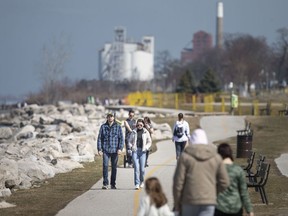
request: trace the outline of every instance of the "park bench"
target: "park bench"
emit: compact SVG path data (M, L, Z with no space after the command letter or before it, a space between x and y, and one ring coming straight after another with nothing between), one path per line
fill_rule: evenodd
M270 115L271 113L271 102L267 102L266 107L261 109L260 110L260 115Z
M278 111L279 115L280 116L284 116L288 115L288 106L286 103L285 108L286 109L280 110Z
M264 162L266 157L263 155L259 155L259 157L256 162L255 172L251 171L251 169L248 171L246 177L247 177L249 182L257 182L257 178L259 177L259 173L261 168L261 164ZM257 188L256 189L257 191Z
M245 170L248 174L253 166L254 161L255 157L256 152L255 154L255 152L251 152L250 154L250 158L249 156L247 160L247 165L243 166L242 165L243 170Z
M259 191L261 196L262 202L268 205L268 201L265 190L265 186L267 182L269 174L270 168L270 164L263 162L262 161L258 175L256 183L255 181L251 182L247 182L247 187L258 189L256 190Z

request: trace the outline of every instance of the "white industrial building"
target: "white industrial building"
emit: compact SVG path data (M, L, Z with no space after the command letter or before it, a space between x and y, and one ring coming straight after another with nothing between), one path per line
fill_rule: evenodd
M148 36L143 36L141 42L129 42L126 38L126 32L125 28L121 27L116 27L114 31L115 31L115 40L111 43L105 43L104 48L99 51L99 74L101 80L122 81L129 80L127 81L135 80L144 81L148 81L154 78L154 37Z

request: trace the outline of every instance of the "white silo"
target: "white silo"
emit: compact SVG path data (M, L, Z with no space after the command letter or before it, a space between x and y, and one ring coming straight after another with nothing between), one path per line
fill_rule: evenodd
M103 49L99 51L99 65L100 79L113 81L117 80L121 81L128 80L135 80L146 81L150 80L154 78L154 38L150 36L144 36L141 42L136 43L126 42L126 32L125 28L121 27L117 27L115 30L115 37L114 41L110 44L105 44Z

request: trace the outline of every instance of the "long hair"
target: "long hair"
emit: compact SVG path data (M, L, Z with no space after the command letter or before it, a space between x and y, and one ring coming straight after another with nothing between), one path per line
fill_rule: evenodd
M221 143L218 147L218 152L222 157L223 159L228 158L230 158L233 162L234 158L233 160L232 150L229 144L225 143Z
M167 199L162 189L162 187L158 179L159 178L153 177L149 177L151 178L146 179L145 184L145 188L146 192L149 196L151 201L151 205L154 204L155 204L156 207L159 208L167 203Z
M145 118L144 116L144 122L148 122L146 123L151 124L151 122L150 118L146 116Z

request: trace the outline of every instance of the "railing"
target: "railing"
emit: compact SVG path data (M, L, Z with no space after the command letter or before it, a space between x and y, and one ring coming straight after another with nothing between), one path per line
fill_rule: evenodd
M218 95L220 94L202 94L180 93L154 93L150 91L145 91L143 92L134 92L127 95L126 102L127 105L166 108L180 109L191 110L195 112L204 112L208 113L210 112L223 113L227 114L230 110L231 103L229 94ZM257 100L250 102L244 102L239 99L238 103L238 107L236 108L234 113L237 115L260 115L263 108L266 108L267 103L261 103ZM279 115L278 111L283 109L283 103L270 103L270 115Z

